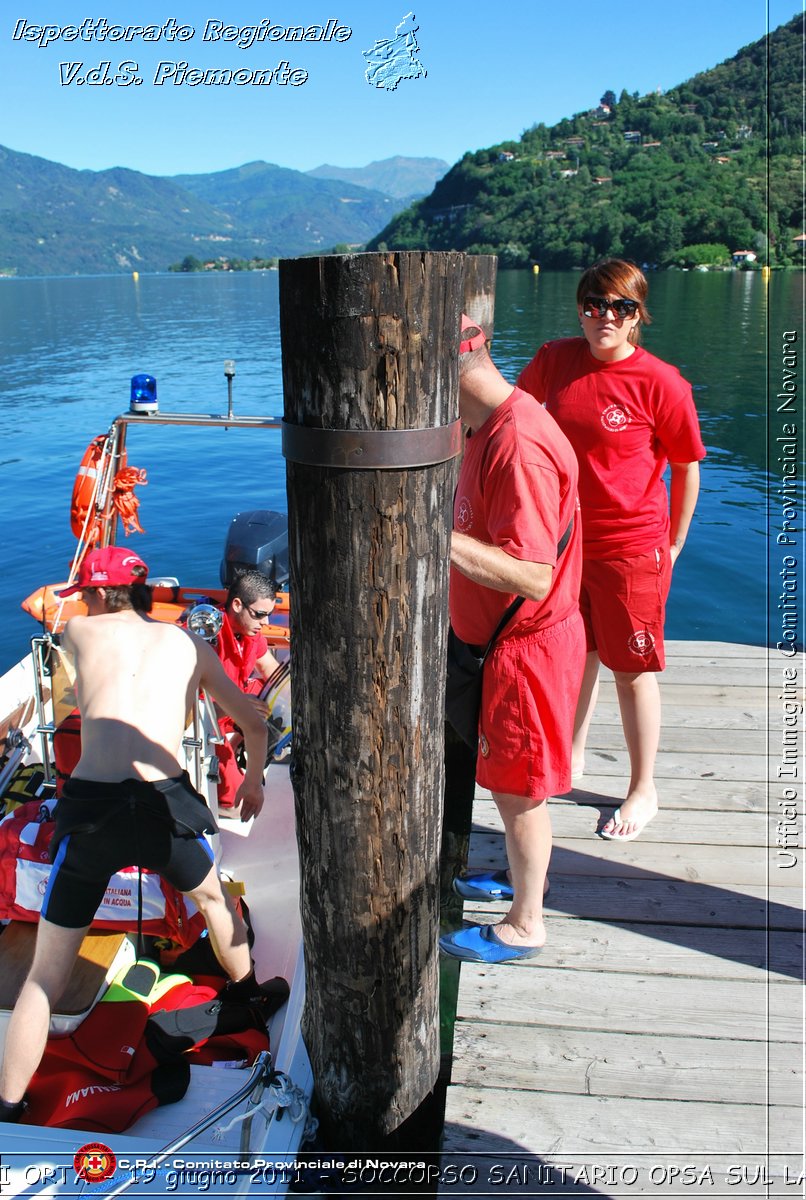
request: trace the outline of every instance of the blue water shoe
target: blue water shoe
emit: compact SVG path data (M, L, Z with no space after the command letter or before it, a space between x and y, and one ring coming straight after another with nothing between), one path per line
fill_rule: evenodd
M488 870L469 872L455 878L452 885L454 892L465 899L481 901L512 900L514 895L513 887L508 878L506 870L493 871Z
M510 945L502 941L495 932L494 926L490 925L482 926L472 925L442 936L439 940L440 950L447 955L466 961L484 962L490 964L532 958L541 953L543 947L516 946Z
M471 871L455 878L452 884L453 891L464 899L479 902L511 901L514 897L514 890L505 870L499 871ZM548 876L544 883L543 899L547 898L550 890Z

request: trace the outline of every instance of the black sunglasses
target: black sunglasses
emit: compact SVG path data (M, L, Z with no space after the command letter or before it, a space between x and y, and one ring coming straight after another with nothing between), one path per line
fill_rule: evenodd
M247 610L254 620L264 620L269 616L270 616L273 610L256 610L249 606L245 606Z
M586 296L582 305L583 314L587 317L595 317L604 318L608 310L612 311L618 319L622 319L634 316L639 307L639 302L630 299L618 298L613 300L592 296Z

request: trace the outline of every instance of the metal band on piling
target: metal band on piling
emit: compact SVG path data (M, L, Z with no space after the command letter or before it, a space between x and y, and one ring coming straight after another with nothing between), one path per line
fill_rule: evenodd
M406 469L435 465L457 457L462 449L461 421L457 420L450 425L419 429L371 431L327 429L307 427L282 421L282 452L286 459L306 465L334 468L367 469Z

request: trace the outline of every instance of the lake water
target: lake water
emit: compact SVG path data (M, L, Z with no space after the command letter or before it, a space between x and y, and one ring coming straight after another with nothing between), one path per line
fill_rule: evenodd
M37 626L18 606L41 583L66 578L75 543L68 522L74 475L88 441L128 407L129 377L144 370L156 376L163 411L226 412L227 396L223 359L236 359L235 412L282 415L278 274L255 274L0 280L0 327L2 331L0 506L6 531L0 585L0 671L22 656ZM768 284L756 273L659 273L651 276L650 309L655 320L643 338L648 349L678 366L693 385L708 454L704 465L700 501L689 540L676 568L667 622L668 637L765 643L767 639L768 496L767 439L771 425L767 399L767 361L779 363L771 390L778 390L781 332L797 328L802 276L776 274ZM138 489L145 536L132 539L155 575L171 574L194 586L215 586L226 532L233 514L251 508L285 509L285 469L278 432L168 430L129 435L129 463L147 468L149 484ZM574 274L507 272L498 276L494 357L506 375L513 378L543 340L577 334Z

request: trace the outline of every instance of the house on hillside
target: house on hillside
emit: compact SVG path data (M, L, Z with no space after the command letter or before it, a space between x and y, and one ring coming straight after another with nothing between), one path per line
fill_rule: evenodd
M632 130L625 130L623 133L623 137L624 141L630 144L640 144L642 136L640 131Z
M734 266L740 266L756 262L758 257L755 252L748 250L738 250L731 253L731 260Z

